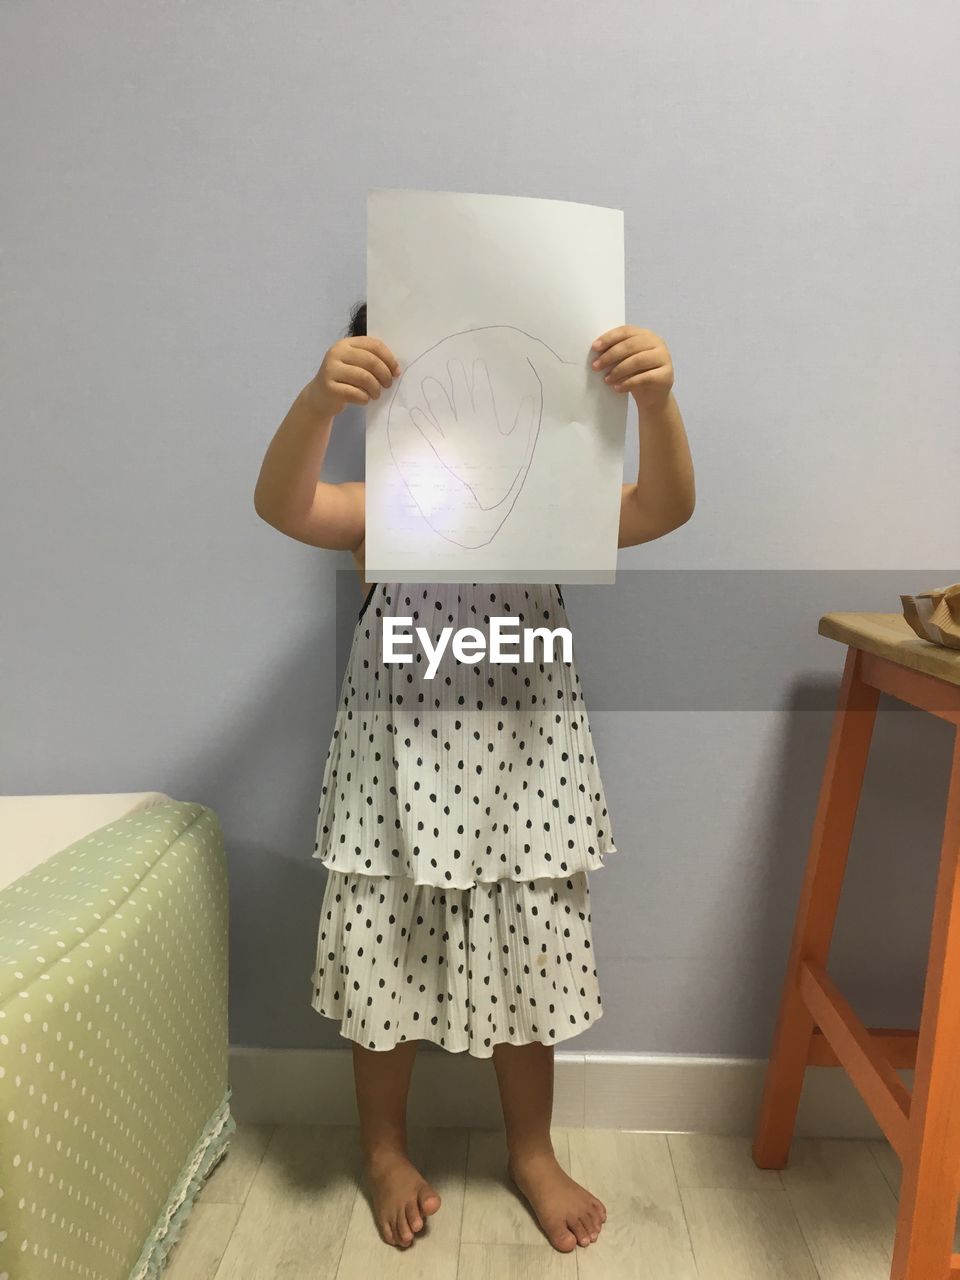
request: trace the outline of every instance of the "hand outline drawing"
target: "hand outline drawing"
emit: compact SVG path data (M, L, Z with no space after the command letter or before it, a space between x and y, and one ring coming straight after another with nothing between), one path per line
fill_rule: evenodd
M533 430L539 407L532 394L524 395L517 406L511 423L506 410L507 426L501 423L486 358L476 357L473 362L472 378L468 378L462 358L454 357L446 362L450 389L433 375L426 375L420 383L424 407L413 405L410 410L411 418L441 464L468 489L481 509L488 510L504 501L509 493L486 492L491 485L470 481L474 469L465 459L467 438L475 433L513 438L524 462L528 461L534 441Z
M543 360L557 355L529 335L508 326L491 326L448 336L408 365L388 411L388 433L392 456L419 511L431 528L445 539L463 547L478 547L491 542L512 510L526 480L542 421L545 386L528 350Z

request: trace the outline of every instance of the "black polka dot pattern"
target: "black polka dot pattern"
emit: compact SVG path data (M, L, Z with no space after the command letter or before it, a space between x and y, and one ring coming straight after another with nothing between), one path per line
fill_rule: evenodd
M565 880L499 881L460 891L413 884L406 879L331 872L322 906L312 1004L318 1012L340 1021L340 1035L373 1050L386 1050L407 1039L427 1039L451 1051L491 1058L494 1044L557 1043L588 1028L603 1012L592 946L587 873L581 872Z
M548 584L379 584L373 587L357 623L321 788L314 856L328 869L313 979L313 1007L341 1021L341 1034L373 1049L389 1049L404 1038L427 1038L451 1050L489 1057L494 1043L556 1042L579 1032L603 1014L592 952L588 876L615 847L578 674L557 645L552 664L538 651L530 662L521 656L506 663L457 661L449 648L432 679L425 678L428 658L415 640L411 664L390 664L383 661L382 618L409 616L436 640L443 628L475 627L486 636L491 616L516 616L521 628L570 626L559 587Z
M381 617L409 616L436 636L441 627L476 627L486 634L490 616L517 616L521 626L570 626L556 587L550 585L378 584L356 628L321 789L314 855L329 869L375 875L403 875L417 883L459 888L501 879L555 878L602 867L604 854L616 851L575 662L458 663L449 648L432 680L425 677L427 663L416 644L411 651L423 659L404 665L383 662Z

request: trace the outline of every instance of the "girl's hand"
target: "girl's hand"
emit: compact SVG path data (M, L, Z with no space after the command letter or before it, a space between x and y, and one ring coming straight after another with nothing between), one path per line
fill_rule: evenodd
M389 387L394 376L400 375L399 364L390 349L379 339L367 336L357 336L338 340L327 350L320 368L305 390L308 401L322 416L334 417L349 403L365 405L372 399L379 399L382 388Z
M658 408L665 404L670 395L674 378L674 370L668 349L662 339L650 330L624 324L601 335L593 344L591 351L595 357L592 366L604 375L604 381L617 392L631 391L639 408Z

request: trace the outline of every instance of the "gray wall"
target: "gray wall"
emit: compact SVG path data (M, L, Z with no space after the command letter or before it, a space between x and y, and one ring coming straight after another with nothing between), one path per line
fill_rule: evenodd
M363 293L366 187L407 186L544 196L623 207L627 218L627 316L668 341L697 468L699 503L693 522L659 543L623 551L617 587L568 589L578 657L621 850L592 881L606 1017L566 1049L766 1054L844 650L815 634L821 611L900 608L896 595L959 578L957 209L958 9L946 0L905 11L891 0L834 3L456 4L51 3L35 0L0 9L3 204L2 787L7 793L159 789L214 806L226 830L232 885L232 1038L235 1044L344 1047L335 1026L308 1005L323 869L312 857L315 815L350 615L360 602L347 558L285 540L254 515L252 489L270 434ZM868 1021L908 1024L918 1013L950 739L945 724L887 705L879 724L834 952L834 972ZM350 409L336 425L330 477L362 475L362 414ZM636 418L631 404L629 472L636 468Z

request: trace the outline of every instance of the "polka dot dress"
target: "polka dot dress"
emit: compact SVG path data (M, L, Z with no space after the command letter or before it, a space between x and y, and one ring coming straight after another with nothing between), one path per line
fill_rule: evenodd
M371 588L356 627L322 782L314 856L328 869L318 932L312 1006L340 1023L340 1034L373 1050L387 1050L408 1039L426 1039L454 1052L490 1058L496 1043L556 1043L583 1031L603 1015L592 941L588 875L616 850L578 674L556 640L551 663L540 642L524 661L523 630L569 627L562 595L554 584L378 584ZM507 661L458 661L450 642L431 679L426 676L430 657L413 632L423 626L433 647L444 629L475 628L489 642L491 617L516 618L519 629L502 637ZM383 618L411 618L398 628L397 650L411 657L407 663L385 662Z

